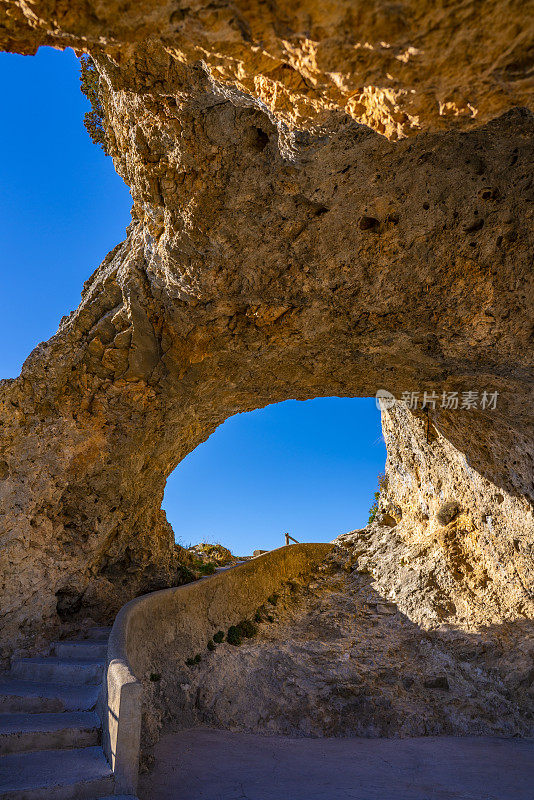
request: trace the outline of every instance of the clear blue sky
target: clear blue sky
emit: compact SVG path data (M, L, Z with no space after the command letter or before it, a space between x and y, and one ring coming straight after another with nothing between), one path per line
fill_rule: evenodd
M2 91L0 138L0 259L2 274L2 291L0 297L0 322L2 329L1 377L15 377L19 372L23 361L36 344L55 333L62 316L78 306L84 282L112 247L125 237L125 229L130 221L131 200L128 189L114 171L112 162L92 143L83 125L83 116L89 105L79 88L78 62L72 50L63 52L43 47L35 57L0 53L0 75Z
M322 398L303 402L289 401L229 418L207 441L186 457L169 478L164 505L178 540L185 544L194 543L203 539L221 542L243 556L255 548L270 549L283 544L283 532L287 531L300 541L328 541L336 536L366 524L378 473L384 470L385 454L379 415L374 399Z
M60 318L78 305L83 283L117 241L124 239L131 204L128 189L115 173L111 159L92 143L81 122L89 104L79 90L79 68L74 53L42 48L34 58L0 53L0 79L2 87L2 123L0 130L0 252L2 287L0 298L0 377L15 377L33 347L56 332ZM281 544L285 529L300 540L323 541L366 523L378 472L383 471L385 456L378 413L373 400L330 398L303 402L290 401L231 418L180 464L168 481L164 505L178 540L186 544L202 540L219 541L242 555L257 547L270 548Z

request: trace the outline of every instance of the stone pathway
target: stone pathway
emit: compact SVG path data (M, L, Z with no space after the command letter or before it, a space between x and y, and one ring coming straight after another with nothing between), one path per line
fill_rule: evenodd
M525 739L430 737L403 739L302 739L246 734L203 728L196 728L165 735L154 749L155 764L149 775L142 776L138 793L141 800L531 800L534 796L534 740Z
M109 628L95 628L87 631L87 638L76 641L63 641L52 645L50 655L45 657L13 659L11 673L0 680L0 800L105 800L113 794L114 782L110 767L100 746L100 720L95 711L104 669Z

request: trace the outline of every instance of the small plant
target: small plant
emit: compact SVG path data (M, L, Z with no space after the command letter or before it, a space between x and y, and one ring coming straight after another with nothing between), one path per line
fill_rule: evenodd
M379 473L378 478L378 490L374 494L374 501L369 511L369 515L368 524L370 524L374 521L379 510L378 504L381 492L385 487L386 476L382 473Z
M175 585L181 585L195 581L197 577L186 565L180 564L177 571L177 577Z
M276 606L279 598L278 594L274 593L272 595L268 597L267 602L269 602L271 605Z
M240 645L242 640L240 635L238 626L231 626L228 630L226 638L227 642L232 645L236 646Z
M218 644L223 642L224 638L225 635L223 631L218 631L213 637L213 641Z
M210 562L200 562L197 568L201 575L211 575L216 571L216 567L214 563Z
M241 635L245 638L251 638L255 636L257 632L257 629L253 622L247 619L245 619L239 623L239 627Z
M161 679L161 675L157 673L151 673L150 676L150 681L155 682L159 682Z
M236 625L229 628L227 634L226 639L228 643L238 647L242 642L243 638L252 638L257 633L257 629L252 621L245 619Z
M213 651L216 649L216 645L212 638L210 639L207 644L207 648L209 651Z
M195 656L190 658L186 659L185 663L189 666L193 666L200 663L202 659L202 658L201 654L196 654Z
M101 147L106 155L110 155L108 148L107 138L104 126L104 111L100 97L100 77L93 60L88 54L82 54L80 58L80 78L81 90L90 102L91 110L84 115L84 125L94 143Z

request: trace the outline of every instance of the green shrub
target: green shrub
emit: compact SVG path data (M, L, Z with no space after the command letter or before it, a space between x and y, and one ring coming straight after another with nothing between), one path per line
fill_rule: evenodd
M216 571L216 564L212 562L207 562L202 560L198 558L193 558L190 563L192 569L196 573L195 580L200 576L211 575Z
M378 490L374 494L374 501L369 510L369 515L368 524L371 524L375 519L379 509L378 505L381 492L385 487L385 483L386 479L384 474L380 473L378 476Z
M81 91L85 94L91 105L91 110L84 115L84 125L94 143L101 147L106 155L110 155L108 148L107 138L104 126L104 112L100 96L100 77L93 60L87 53L80 56L80 77Z
M201 654L196 654L195 656L190 658L186 659L185 663L189 666L192 666L200 663L202 659Z
M228 643L238 647L242 642L243 638L252 638L258 630L251 620L244 619L236 625L229 628L227 634L226 639Z
M278 601L278 597L280 597L275 593L272 594L272 595L268 597L267 602L268 602L272 605L276 606Z
M245 638L251 638L256 635L257 629L253 622L249 620L245 619L239 623L238 627L242 636Z
M213 574L216 570L216 564L209 562L201 562L198 567L198 571L203 575L209 575Z
M159 682L161 679L161 675L157 673L151 673L150 676L150 681L155 682Z
M240 635L238 626L231 626L228 630L226 637L227 642L232 645L236 646L240 645L242 640Z
M187 583L195 581L197 578L196 576L187 566L180 564L177 569L177 577L174 585L178 586Z
M224 638L225 635L223 631L218 631L213 637L213 641L218 644L219 643L223 642Z
M216 649L216 645L213 639L210 639L207 644L207 647L209 651L213 651Z

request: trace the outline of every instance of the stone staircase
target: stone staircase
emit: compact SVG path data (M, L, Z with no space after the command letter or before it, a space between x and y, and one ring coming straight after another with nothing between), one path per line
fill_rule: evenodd
M82 640L59 642L51 646L51 654L45 657L13 659L9 676L0 679L0 800L136 800L114 794L114 781L111 769L100 746L101 724L95 710L103 676L110 628L91 628Z

